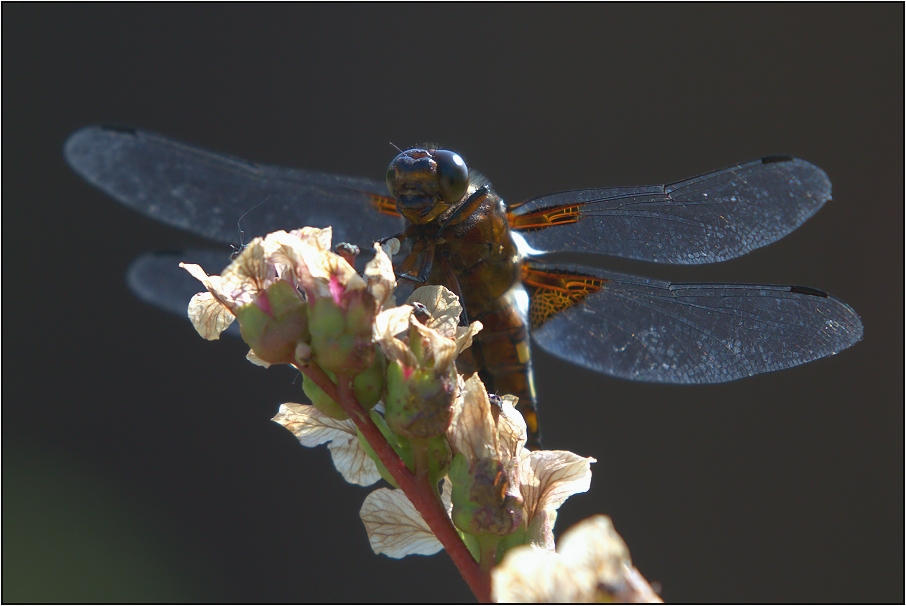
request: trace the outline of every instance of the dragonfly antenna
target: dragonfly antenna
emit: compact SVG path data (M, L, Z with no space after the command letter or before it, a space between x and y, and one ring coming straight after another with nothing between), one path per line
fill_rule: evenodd
M241 227L241 221L244 217L267 201L270 196L268 195L260 202L242 214L237 221L237 227L239 234L239 246L238 248L230 244L232 250L231 257L233 260L248 246L243 242L244 238L244 231Z
M402 151L396 144L395 145L392 141L388 143L400 153L403 153L403 149Z

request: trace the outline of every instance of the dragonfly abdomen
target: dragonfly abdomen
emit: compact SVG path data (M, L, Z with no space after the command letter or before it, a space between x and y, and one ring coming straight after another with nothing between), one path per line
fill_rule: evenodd
M483 329L473 340L472 347L463 352L457 362L460 372L466 374L477 371L489 391L501 395L511 394L519 398L517 409L526 421L529 437L527 446L533 450L539 447L540 436L537 415L537 401L531 362L528 316L528 297L524 287L517 283L503 296L498 298L488 311L474 318L482 323Z

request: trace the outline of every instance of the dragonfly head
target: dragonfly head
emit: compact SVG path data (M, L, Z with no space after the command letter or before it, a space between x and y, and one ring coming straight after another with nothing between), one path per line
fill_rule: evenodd
M387 184L390 192L396 200L397 209L410 223L421 224L428 223L438 217L452 205L460 201L467 192L469 184L469 171L463 159L457 154L447 150L413 148L400 153L391 163L387 172Z

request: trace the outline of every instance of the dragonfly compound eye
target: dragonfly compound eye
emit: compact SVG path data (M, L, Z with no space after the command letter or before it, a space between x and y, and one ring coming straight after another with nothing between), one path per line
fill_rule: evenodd
M469 172L464 160L456 153L446 150L435 150L434 159L437 164L440 189L443 200L449 204L459 201L467 191L469 183Z

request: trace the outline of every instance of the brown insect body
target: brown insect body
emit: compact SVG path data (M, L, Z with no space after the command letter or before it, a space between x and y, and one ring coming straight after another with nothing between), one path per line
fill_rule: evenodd
M484 327L457 361L460 373L478 372L490 392L516 395L519 399L518 408L526 420L530 434L529 447L538 446L538 426L535 412L536 400L530 357L529 340L528 296L522 284L523 258L511 236L506 204L474 173L462 198L450 204L442 199L428 180L438 180L437 173L419 166L418 173L397 167L399 158L430 157L432 150L409 150L394 160L388 173L388 185L397 198L397 211L410 222L406 230L396 237L400 242L400 252L394 257L394 265L401 278L424 283L444 286L459 296L469 322L480 321ZM426 222L418 222L422 216L432 217ZM398 195L400 191L408 193L408 197ZM422 196L412 196L413 191L420 192ZM445 209L437 215L438 205ZM413 204L414 197L422 198Z

